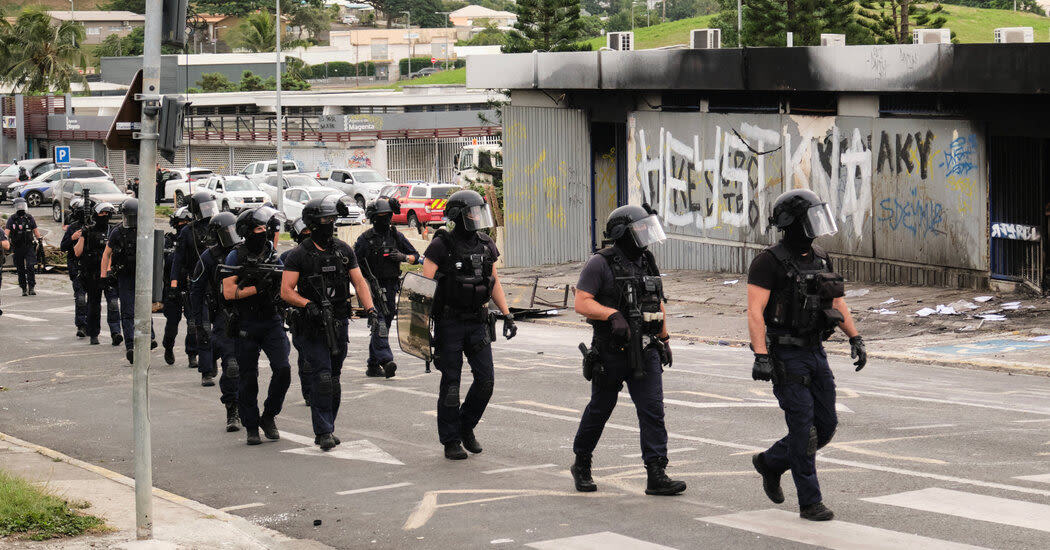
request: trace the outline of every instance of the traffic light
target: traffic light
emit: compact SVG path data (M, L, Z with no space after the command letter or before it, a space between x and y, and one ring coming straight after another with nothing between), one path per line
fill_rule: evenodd
M163 0L162 30L161 39L162 43L175 45L179 47L183 47L186 41L186 33L188 0Z
M174 162L176 150L182 144L184 111L190 102L180 100L173 96L163 96L158 121L158 135L157 148L159 155L170 163Z

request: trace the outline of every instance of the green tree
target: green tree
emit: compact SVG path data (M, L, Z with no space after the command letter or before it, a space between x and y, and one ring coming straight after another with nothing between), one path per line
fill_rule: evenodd
M263 79L249 70L245 70L242 74L239 86L240 91L258 91L265 90L265 83Z
M582 24L580 20L580 0L519 0L518 5L518 18L514 26L515 30L511 31L506 49L508 52L553 51L572 51L582 49L589 49L589 45L583 47L575 42L581 38Z
M854 0L745 0L743 6L742 46L786 46L788 32L793 33L793 44L799 46L820 45L820 35L825 33L844 34L848 44L868 44L876 42L876 37L859 17ZM722 45L734 48L737 44L737 16L735 0L721 0L721 9L710 25L722 29Z
M947 21L941 4L936 4L931 8L920 4L915 0L861 0L858 12L860 16L859 22L874 34L878 43L901 44L912 44L912 30L916 28L942 28Z
M201 79L196 82L197 87L202 91L206 93L238 91L238 86L229 80L226 76L221 73L216 72L214 73L206 73L202 74Z
M458 45L469 46L500 45L506 44L507 40L507 33L497 28L496 22L486 19L478 19L474 22L476 27L482 27L482 30L466 41L460 41Z
M251 14L241 21L234 30L231 40L235 47L242 48L252 52L273 52L276 48L276 39L275 16L265 11Z
M144 27L135 27L124 38L114 34L106 37L103 42L95 46L94 52L96 57L133 56L138 56L143 55L144 49ZM182 53L181 49L175 46L166 44L162 44L161 48L162 54L173 54Z
M242 17L262 9L267 9L272 13L274 9L274 4L273 0L195 0L194 3L196 9L196 13L226 15ZM282 1L282 8L286 4Z
M3 54L1 81L14 87L17 92L29 93L69 92L74 81L88 86L86 80L76 67L85 65L85 57L78 45L83 43L85 34L82 25L67 21L56 26L51 24L51 18L42 7L24 8L13 24L5 25L0 36L0 50Z
M109 2L102 5L102 9L113 11L128 11L139 14L146 14L145 4L145 0L112 0Z

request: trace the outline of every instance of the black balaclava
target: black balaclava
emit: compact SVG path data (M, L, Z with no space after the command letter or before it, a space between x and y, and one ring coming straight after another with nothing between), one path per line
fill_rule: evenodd
M799 254L803 254L808 253L814 240L813 238L806 236L802 223L797 221L790 225L785 229L782 241L792 251Z
M104 216L95 214L97 215L93 215L93 219L95 227L104 228L108 224L109 216L108 214Z
M644 247L639 247L636 243L629 227L625 232L624 235L615 241L616 245L630 261L637 261L642 255L645 249Z
M245 238L245 246L249 253L256 255L260 254L264 250L267 243L267 232L251 232Z
M454 223L452 230L453 237L463 240L468 241L476 237L476 231L468 230L464 228L463 217L461 214Z
M334 223L325 224L319 223L312 226L310 235L311 239L323 248L327 248L332 244L334 233Z
M376 230L376 231L384 233L387 232L390 227L391 221L391 216L387 214L381 215L375 215L373 218L373 226Z

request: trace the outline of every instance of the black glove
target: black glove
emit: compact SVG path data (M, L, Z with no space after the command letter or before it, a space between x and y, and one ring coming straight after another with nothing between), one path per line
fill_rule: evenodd
M753 380L763 380L768 381L772 379L773 366L771 357L767 354L763 354L755 353L755 355L752 372L752 376Z
M379 314L375 307L371 307L366 312L368 319L367 323L371 333L376 334L378 333L382 324L379 317Z
M319 321L322 317L322 311L320 306L316 302L310 301L304 306L305 314L307 318L313 321Z
M514 313L510 313L504 316L503 333L505 339L509 340L513 338L517 333L517 329L514 320Z
M389 254L389 258L397 261L398 262L405 262L407 259L407 255L398 250L399 251L394 251Z
M630 329L627 320L621 312L617 311L608 317L607 320L611 325L611 334L616 341L625 342L630 338Z
M255 287L257 294L263 295L268 293L272 287L269 277L259 277L251 286Z
M673 355L669 343L670 337L660 340L662 345L660 348L660 352L661 364L670 368L673 364Z
M849 339L851 350L851 358L858 359L854 364L856 367L855 371L860 371L866 365L867 359L866 349L862 336L858 335Z

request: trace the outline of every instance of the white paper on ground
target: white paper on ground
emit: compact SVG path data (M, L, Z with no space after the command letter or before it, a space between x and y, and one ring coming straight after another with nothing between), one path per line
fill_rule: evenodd
M1050 341L1050 335L1043 335L1027 339L1030 341L1043 342Z
M893 311L883 308L877 310L873 310L874 313L877 313L881 315L894 315L898 313L897 311Z
M1007 319L1004 315L996 314L984 314L982 315L978 315L975 317L988 321L1002 321Z
M960 300L947 305L949 307L953 308L957 311L978 309L979 306L965 300Z
M1001 308L1005 310L1015 310L1019 308L1021 304L1019 303L1021 302L1009 302L1007 303L1001 304Z
M957 311L953 307L941 305L938 305L936 309L936 313L940 315L958 315Z
M975 301L982 303L986 302L992 299L994 297L990 296L979 296L974 298Z
M852 289L854 290L849 290L845 292L845 297L860 297L868 294L871 291L868 289Z
M739 281L739 279L736 279L732 280L727 280L723 282L723 285L734 285L738 283Z
M881 303L880 305L886 305L896 303L900 301L892 297L887 300Z
M921 317L926 317L937 312L938 311L927 307L924 307L916 312L916 316L917 315Z

